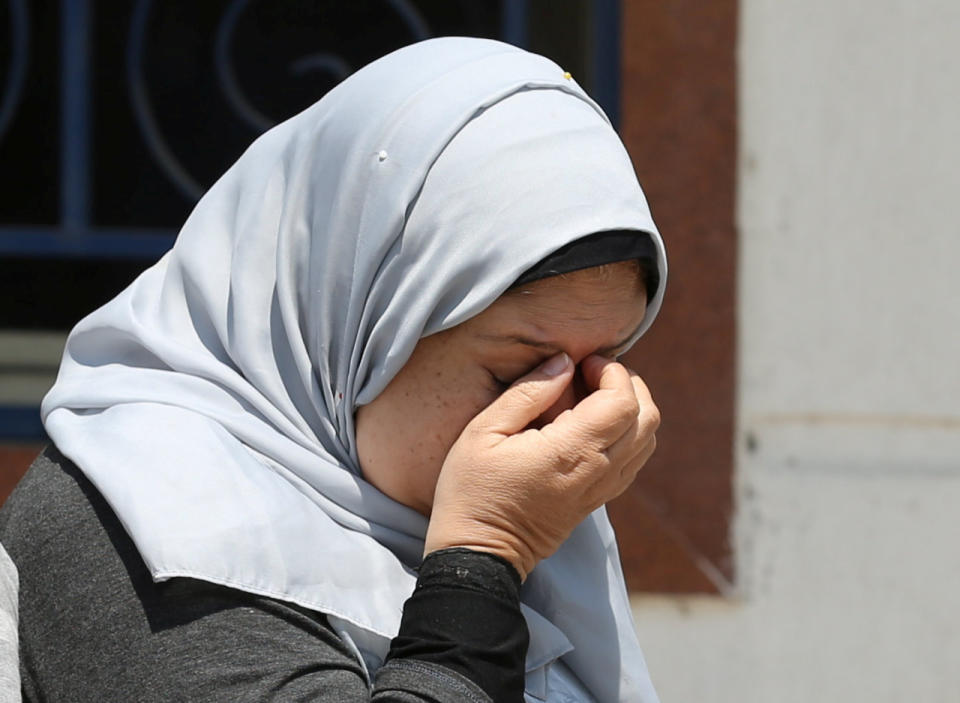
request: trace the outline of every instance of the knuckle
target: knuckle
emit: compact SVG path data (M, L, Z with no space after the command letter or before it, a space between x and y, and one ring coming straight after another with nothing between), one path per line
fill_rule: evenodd
M617 414L627 418L632 418L637 416L640 410L640 408L638 400L634 394L622 394L618 397Z
M575 450L565 453L565 473L575 474L579 476L581 481L593 481L606 472L609 461L603 452L587 448L586 446L582 446Z
M588 461L591 471L601 476L608 474L615 468L614 463L605 451L599 451L591 454Z
M646 464L649 455L644 455L634 459L624 473L624 478L628 483L632 483Z
M659 409L656 405L652 404L650 406L644 409L645 419L645 424L652 433L659 429L661 422L661 414Z
M598 472L602 472L607 462L607 459L602 449L595 447L590 443L584 443L573 452L576 458L577 465L585 472L589 474L595 474Z
M512 388L508 391L506 400L512 405L517 406L528 406L534 403L539 399L533 384L527 383L520 383Z

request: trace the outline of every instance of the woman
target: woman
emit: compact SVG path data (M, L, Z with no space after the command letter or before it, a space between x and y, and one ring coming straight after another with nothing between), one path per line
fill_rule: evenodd
M625 489L653 449L658 414L641 380L613 360L649 327L662 299L666 270L663 248L624 149L598 107L553 62L494 41L440 38L407 47L360 70L311 108L261 136L197 205L168 255L70 333L59 377L41 409L55 448L43 454L3 510L0 535L20 569L22 684L30 699L59 700L547 700L656 701L634 633L614 539L601 505Z

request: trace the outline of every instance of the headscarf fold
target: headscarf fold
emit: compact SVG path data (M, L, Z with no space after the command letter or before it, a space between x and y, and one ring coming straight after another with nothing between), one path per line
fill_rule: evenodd
M489 39L434 39L399 50L358 71L310 108L260 136L198 203L169 252L115 299L80 322L69 336L57 382L41 406L46 429L58 448L85 472L117 513L155 579L192 577L293 602L329 614L375 663L399 627L402 605L413 590L427 519L376 490L360 475L354 435L354 411L377 396L406 362L419 338L456 325L483 310L531 265L574 239L600 230L648 232L657 246L660 283L637 337L650 325L660 305L667 271L663 247L625 150L600 109L554 62ZM612 530L602 509L582 523L558 552L533 570L521 594L531 635L527 680L535 689L558 657L599 701L656 701L634 630Z

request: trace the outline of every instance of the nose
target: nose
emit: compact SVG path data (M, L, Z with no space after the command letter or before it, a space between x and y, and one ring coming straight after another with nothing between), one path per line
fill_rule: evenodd
M543 413L532 423L531 427L538 429L551 422L564 411L572 408L588 394L579 364L571 381L554 404Z

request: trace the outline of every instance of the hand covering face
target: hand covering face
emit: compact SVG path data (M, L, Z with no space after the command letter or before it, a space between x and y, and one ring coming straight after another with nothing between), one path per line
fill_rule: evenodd
M79 323L68 339L58 380L41 407L47 431L57 446L89 476L120 517L156 581L184 575L287 600L326 613L374 661L385 652L414 584L426 527L425 517L385 496L364 481L358 468L353 423L355 409L378 395L407 360L419 338L461 323L489 305L522 273L554 250L593 231L626 230L649 233L658 248L660 283L638 336L650 325L659 308L667 273L663 247L625 150L600 109L553 62L497 41L445 38L409 46L363 68L310 108L261 136L197 204L170 252L112 301ZM528 692L546 691L549 664L559 656L599 701L656 701L635 635L612 529L600 509L528 577L522 596L532 639L527 658Z

